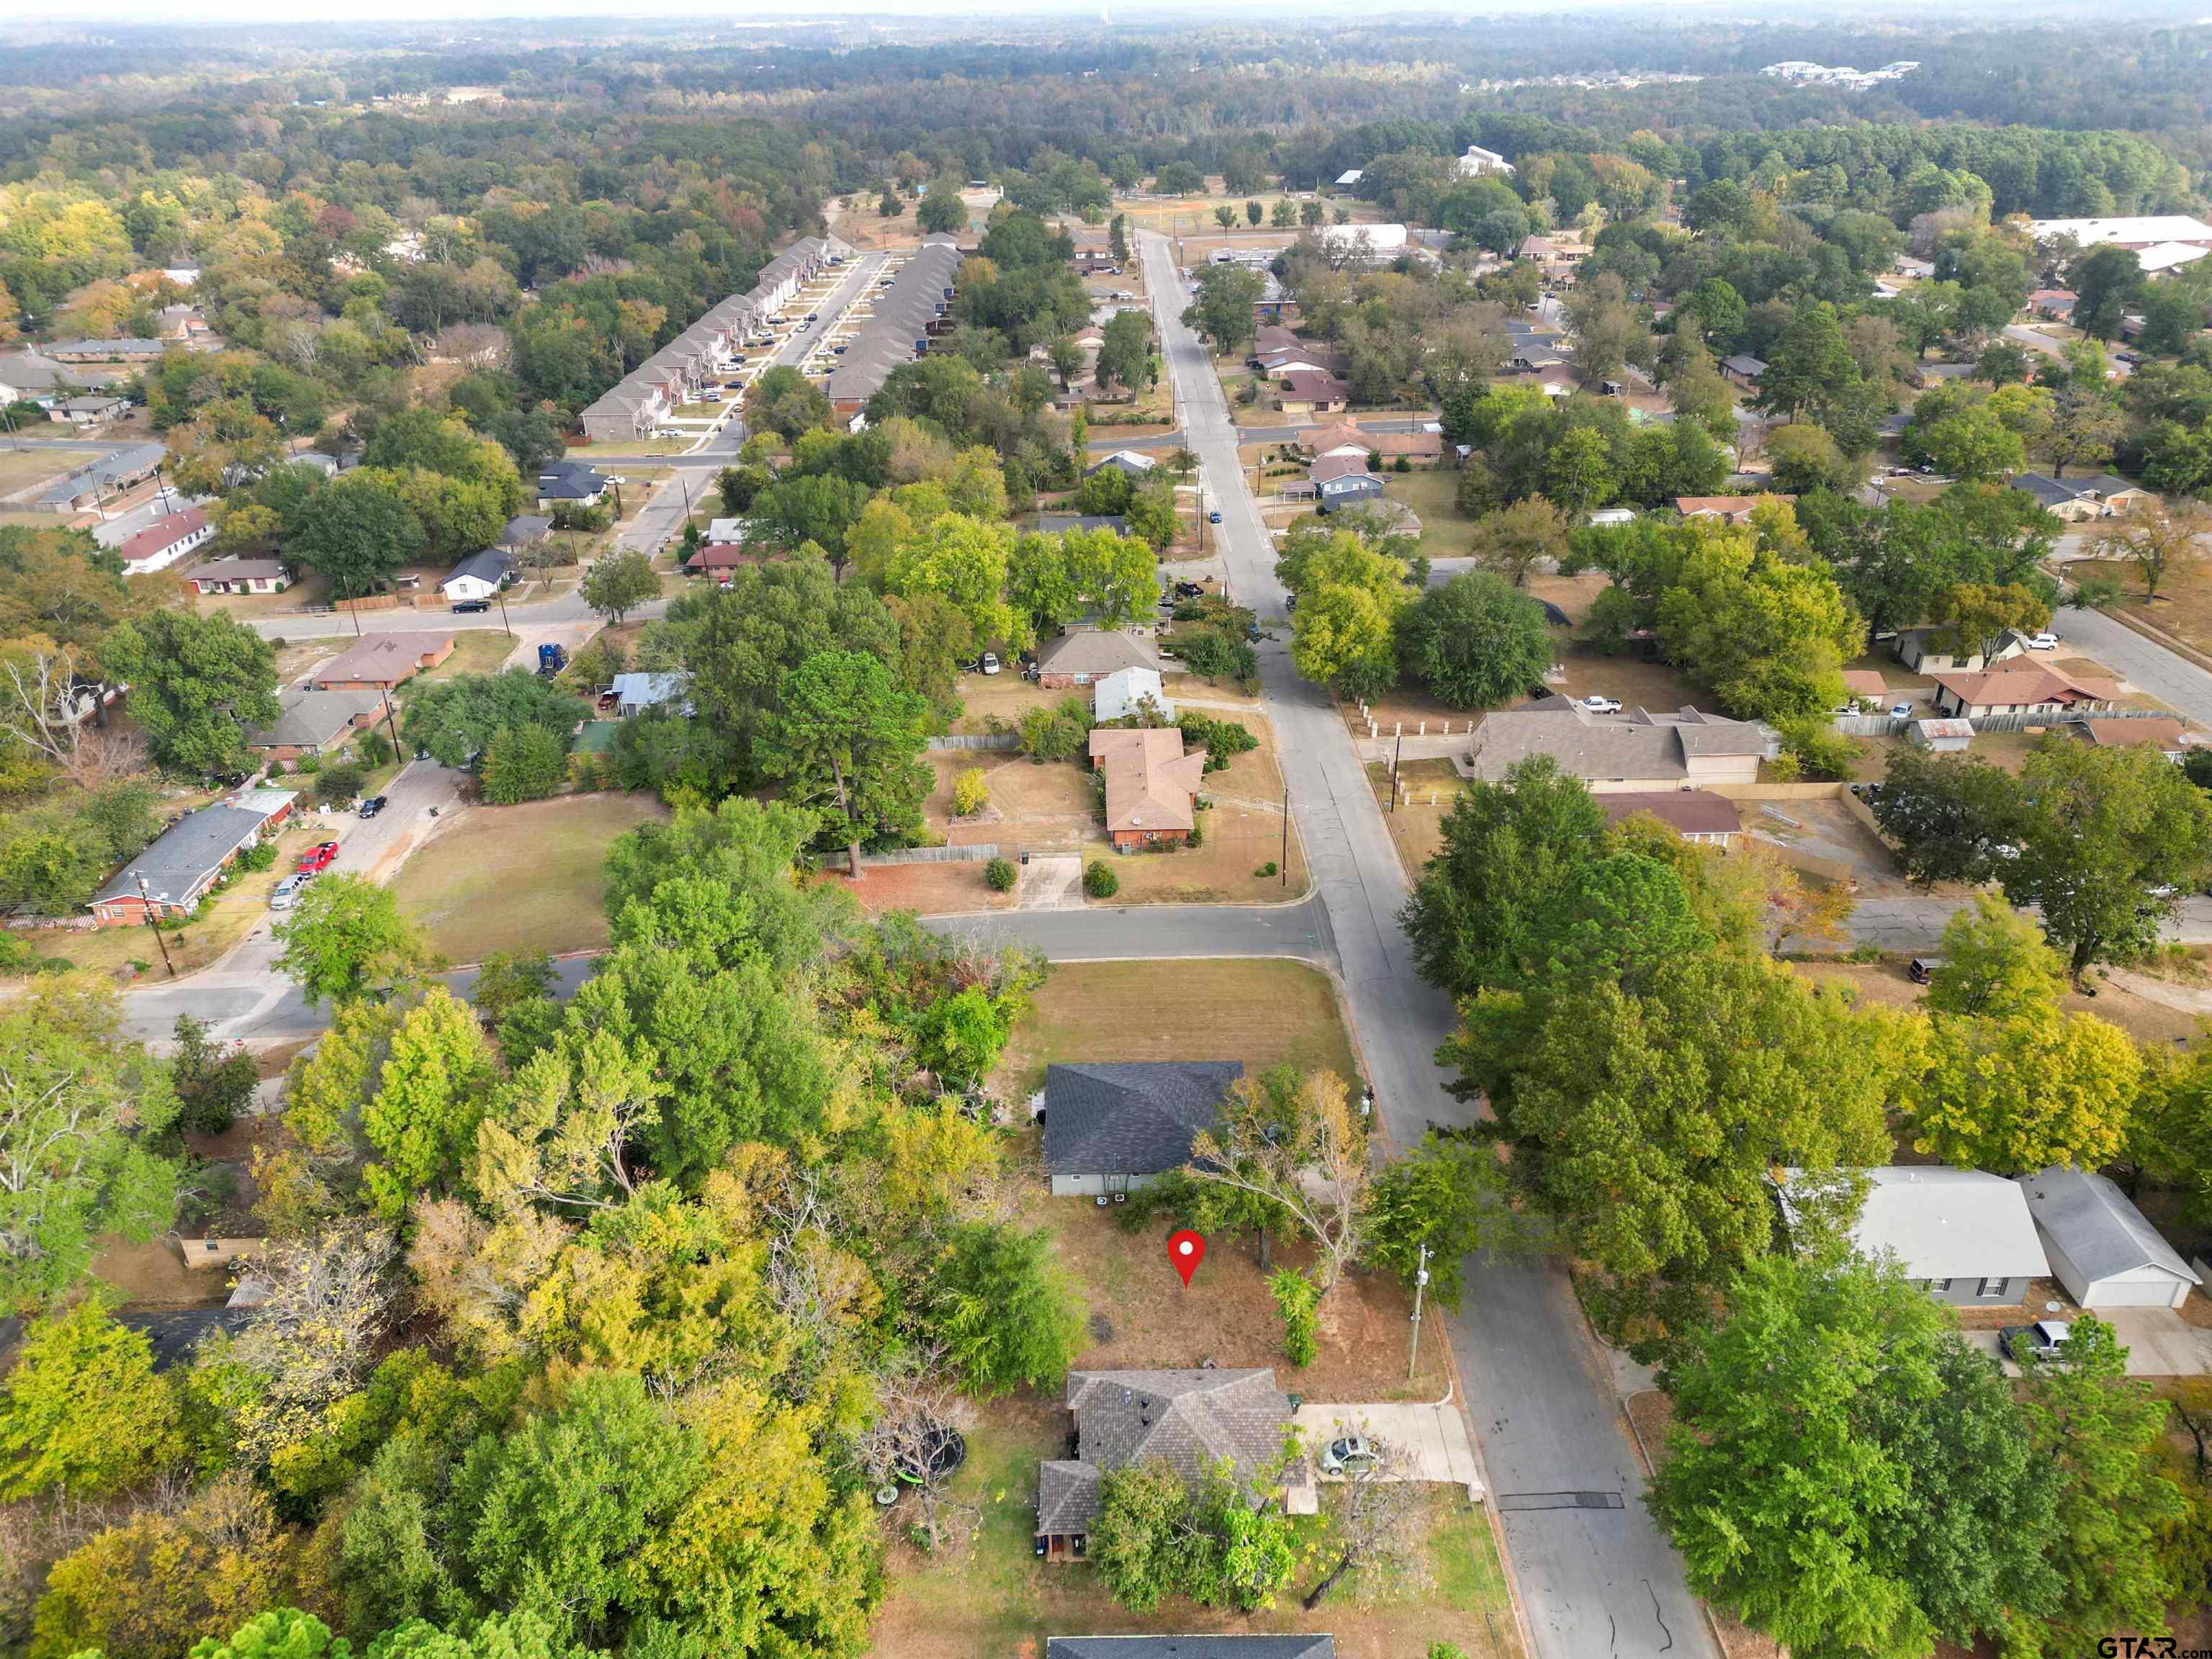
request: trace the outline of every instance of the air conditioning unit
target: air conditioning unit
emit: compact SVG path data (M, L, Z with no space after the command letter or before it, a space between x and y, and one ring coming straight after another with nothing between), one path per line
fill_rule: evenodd
M1095 1203L1099 1207L1106 1207L1110 1200L1106 1194L1101 1194L1096 1197Z
M1117 1192L1112 1195L1113 1202L1116 1205L1125 1203L1127 1195L1126 1192Z

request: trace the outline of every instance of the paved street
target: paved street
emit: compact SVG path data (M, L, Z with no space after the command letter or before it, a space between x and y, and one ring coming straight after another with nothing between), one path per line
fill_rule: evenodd
M2166 702L2201 725L2212 726L2212 675L2115 619L2093 610L2061 608L2051 624L2063 641L2104 663L2136 689Z
M1642 1505L1643 1482L1601 1351L1590 1339L1559 1262L1483 1258L1469 1264L1468 1308L1447 1322L1538 1650L1543 1659L1712 1654L1711 1644L1678 1559ZM1280 640L1261 646L1263 689L1300 834L1339 953L1354 1024L1389 1138L1409 1146L1430 1122L1464 1121L1470 1109L1449 1095L1432 1054L1453 1026L1450 1003L1413 970L1408 942L1395 921L1407 888L1378 806L1343 724L1320 690L1297 680ZM1206 353L1170 302L1155 314L1184 430L1223 514L1220 542L1239 599L1276 624L1286 616L1271 540L1244 483L1235 429ZM1158 297L1185 291L1164 237L1141 236L1148 291Z

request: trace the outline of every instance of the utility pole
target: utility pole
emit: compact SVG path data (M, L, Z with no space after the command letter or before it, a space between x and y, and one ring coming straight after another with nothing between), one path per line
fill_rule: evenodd
M156 939L167 976L173 979L175 975L173 964L167 948L166 939L161 933L155 920L146 879L141 872L137 877L137 883L142 896L142 908L149 927Z
M1397 733L1390 773L1391 812L1395 814L1400 793L1399 779L1402 750L1402 722Z
M509 621L504 599L504 586L495 589L495 597L501 611L503 628L507 635L512 641L515 636Z
M395 763L404 763L404 757L393 709L388 688L380 688L380 693L387 719L387 728L391 735Z
M1288 878L1288 844L1290 823L1290 796L1286 781L1283 791L1282 811L1282 849L1279 865L1281 884L1286 889Z
M1408 1382L1410 1385L1417 1369L1419 1335L1421 1319L1423 1293L1429 1277L1425 1265L1426 1247L1425 1243L1420 1246L1416 1279L1416 1297L1412 1316L1412 1337L1409 1353Z

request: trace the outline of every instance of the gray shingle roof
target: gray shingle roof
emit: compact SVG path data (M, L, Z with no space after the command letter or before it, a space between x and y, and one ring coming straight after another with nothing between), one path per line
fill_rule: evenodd
M1044 1160L1048 1171L1056 1174L1157 1174L1189 1162L1193 1136L1215 1126L1219 1102L1245 1070L1240 1061L1055 1064L1048 1067L1045 1089Z
M2011 488L2029 495L2046 507L2060 505L2077 500L2080 493L2073 484L2036 474L2020 474L2011 481Z
M513 548L529 544L544 538L550 531L550 517L536 514L519 514L508 520L499 536L499 544L503 547Z
M1280 1456L1292 1412L1270 1368L1241 1370L1206 1369L1070 1372L1066 1382L1066 1400L1076 1422L1080 1462L1052 1461L1040 1465L1039 1534L1086 1532L1097 1512L1097 1480L1081 1474L1085 1466L1102 1475L1133 1463L1162 1460L1194 1486L1225 1459L1247 1480Z
M925 338L928 324L945 309L945 289L954 286L962 256L951 240L926 241L874 301L871 316L860 325L823 388L833 402L865 402L881 388L895 368L915 359L916 342Z
M2111 1180L2094 1172L2056 1166L2018 1179L2036 1224L2090 1282L2149 1266L2195 1283L2197 1276Z
M1765 754L1767 738L1757 724L1731 720L1690 708L1656 717L1639 708L1618 716L1595 716L1552 694L1523 708L1489 714L1477 730L1472 768L1475 776L1496 781L1515 763L1531 756L1550 755L1566 775L1590 781L1680 778L1686 775L1686 758Z
M319 747L336 738L359 714L382 708L382 697L375 691L325 691L294 690L280 695L281 717L266 730L249 731L246 738L248 747L266 748L283 746Z
M480 550L471 554L456 564L444 581L447 584L465 578L474 577L495 586L513 574L513 556L503 548L495 547Z
M1052 1460L1040 1463L1036 1535L1063 1535L1085 1532L1098 1511L1101 1471L1094 1464L1073 1460Z
M1158 667L1158 660L1133 636L1123 632L1081 628L1065 634L1039 648L1039 665L1041 672L1103 674L1130 666Z
M115 897L139 896L139 878L143 877L148 892L157 902L180 905L191 902L201 884L234 854L256 838L267 816L263 811L223 802L190 813L131 860L94 896L94 902Z
M1275 1634L1206 1633L1194 1634L1066 1637L1048 1638L1044 1659L1336 1659L1332 1634L1300 1632Z

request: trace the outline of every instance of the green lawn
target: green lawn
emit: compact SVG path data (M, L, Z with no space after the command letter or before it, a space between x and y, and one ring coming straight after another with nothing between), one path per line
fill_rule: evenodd
M1468 556L1473 546L1474 521L1461 514L1454 504L1459 476L1451 471L1425 471L1401 474L1382 473L1387 495L1407 505L1419 516L1423 528L1421 550L1431 558Z
M422 927L434 946L455 963L477 963L492 952L540 949L554 952L594 948L606 944L610 926L605 908L603 869L606 848L617 836L641 823L665 817L665 809L650 796L596 793L511 807L470 806L406 861L392 886L402 910Z

